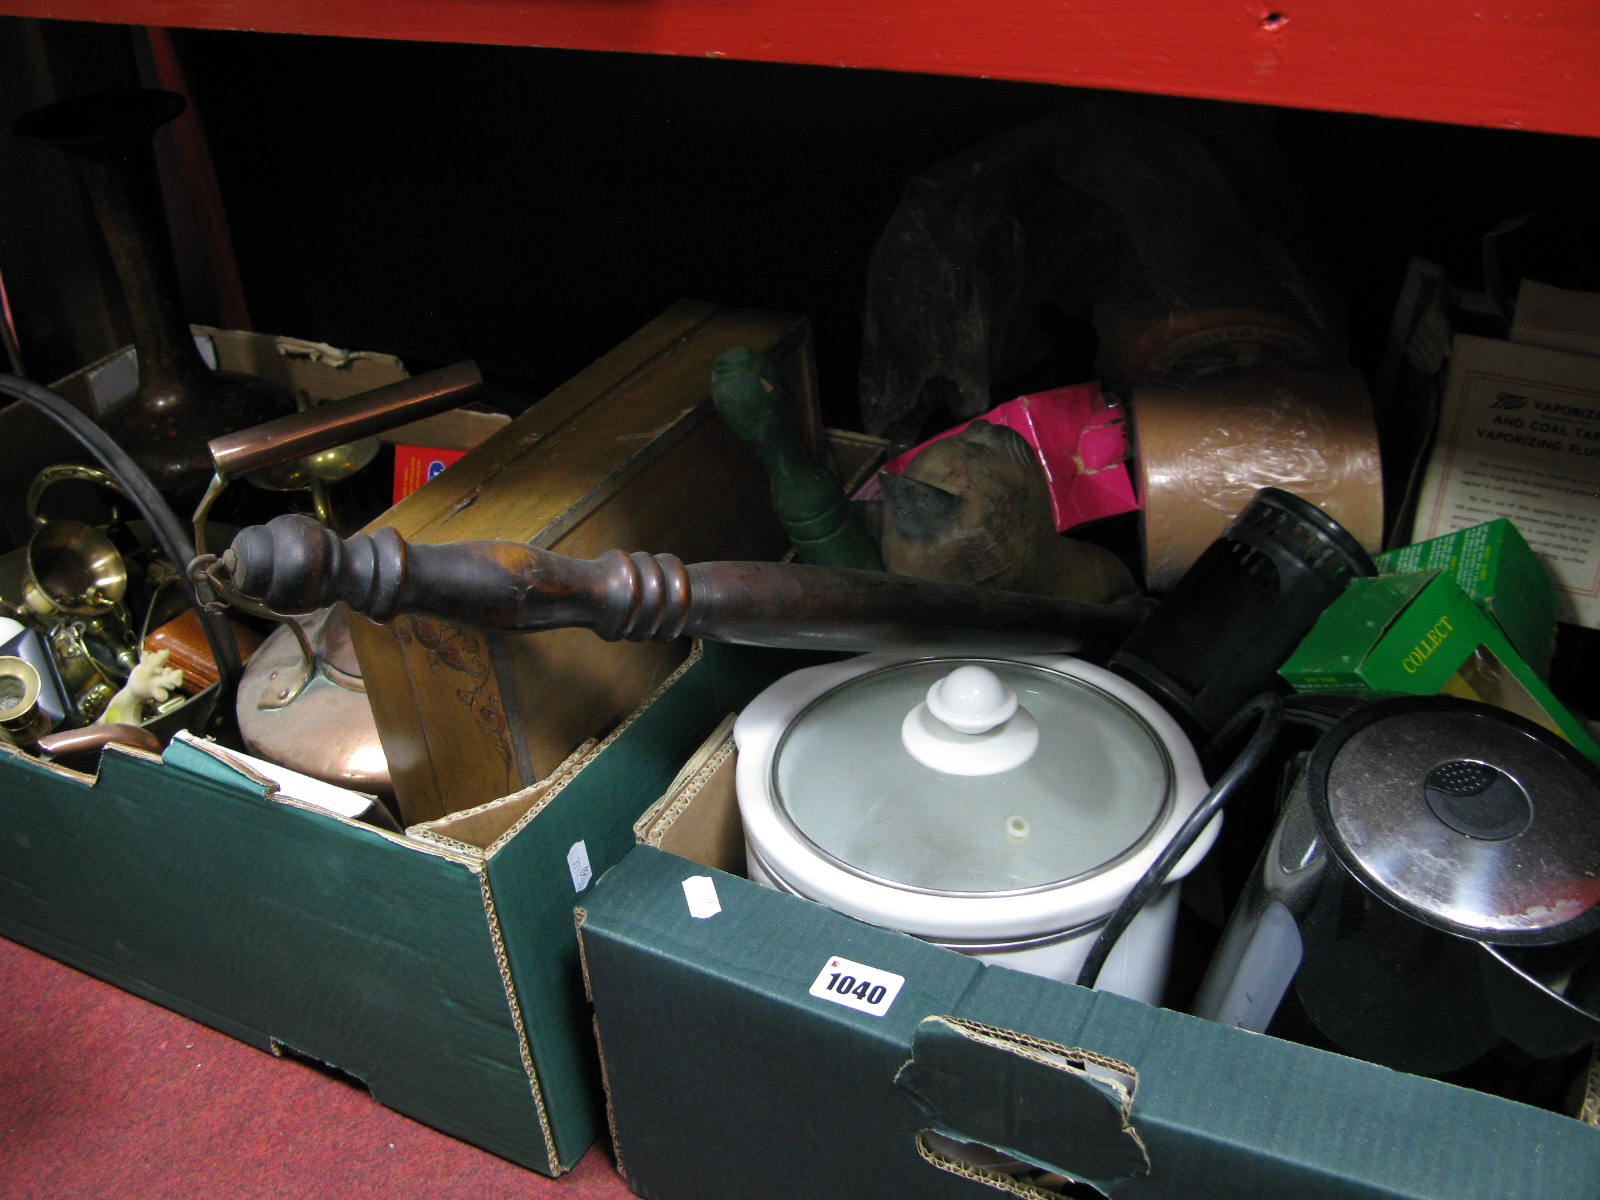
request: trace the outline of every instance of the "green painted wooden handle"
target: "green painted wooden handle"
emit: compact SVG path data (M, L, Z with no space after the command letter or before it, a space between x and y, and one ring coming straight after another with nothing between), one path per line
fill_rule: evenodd
M797 411L773 364L761 354L741 345L719 355L712 368L712 396L719 413L738 438L759 458L769 477L774 512L786 528L801 560L812 564L867 569L882 569L877 545L850 506L832 469L815 458L805 443Z

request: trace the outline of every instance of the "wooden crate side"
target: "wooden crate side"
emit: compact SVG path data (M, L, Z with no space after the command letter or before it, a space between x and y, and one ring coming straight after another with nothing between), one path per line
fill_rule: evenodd
M818 408L808 322L801 317L687 305L677 306L587 372L562 389L560 420L540 425L521 418L383 517L419 543L506 537L586 558L612 548L674 553L688 561L710 558L777 558L787 541L770 509L767 479L757 459L723 426L709 400L710 365L725 348L745 344L773 358L803 413ZM683 660L687 645L609 643L582 629L515 635L480 635L432 621L403 617L382 628L361 621L351 630L403 817L410 824L481 804L537 781L587 739L604 735L649 695ZM411 503L476 457L491 465L483 473L460 476L447 504L430 509ZM579 405L572 397L597 386L602 393Z
M426 528L481 493L512 464L528 456L565 423L612 392L640 369L641 364L652 362L718 312L715 306L687 299L679 302L541 399L521 415L474 447L469 455L368 523L367 530L390 526L409 538L420 537Z
M512 729L505 707L492 637L429 619L402 616L385 625L353 620L351 633L403 822L412 824L504 794L527 782L518 764Z
M649 548L693 562L710 558L777 559L789 545L782 527L765 507L753 512L727 498L759 496L766 480L759 463L720 421L705 421L685 435L672 454L649 464L550 548L558 553L587 558L612 548ZM504 668L502 693L528 780L541 778L563 760L583 738L602 735L622 719L682 661L685 643L610 645L585 630L564 630L493 639ZM692 472L696 486L682 484L685 470Z
M436 543L496 536L550 547L652 462L674 453L688 431L717 418L709 396L712 363L725 348L746 344L789 366L804 360L802 349L808 343L806 322L797 318L719 310L666 350L641 363L629 377L561 424L520 458L504 464L491 479L474 488L469 503L459 503L420 530L416 540ZM675 488L654 499L662 502L693 481L685 472ZM755 496L765 504L768 490L764 482ZM798 396L814 396L810 386ZM627 549L657 549L639 544Z

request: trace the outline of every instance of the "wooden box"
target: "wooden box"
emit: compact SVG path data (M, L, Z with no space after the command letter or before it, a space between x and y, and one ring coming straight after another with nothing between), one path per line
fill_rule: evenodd
M586 559L612 548L674 553L685 561L781 558L789 540L772 513L765 470L718 418L710 397L711 367L718 354L739 344L761 352L777 365L807 428L816 428L815 363L806 319L686 301L675 305L373 522L423 544L499 537ZM400 616L384 626L354 617L352 634L403 820L409 825L482 804L537 782L588 740L602 737L650 695L685 658L687 643L607 643L588 630L568 629L517 635L482 635L426 619Z

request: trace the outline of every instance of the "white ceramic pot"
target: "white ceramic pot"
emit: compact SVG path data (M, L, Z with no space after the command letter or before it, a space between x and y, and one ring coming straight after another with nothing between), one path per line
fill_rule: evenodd
M1204 797L1207 788L1196 754L1174 720L1149 696L1108 671L1069 657L987 658L911 658L874 654L793 672L759 695L736 720L737 788L752 878L869 921L1032 973L1074 980L1097 931ZM1200 861L1216 837L1218 821L1211 822L1121 939L1100 975L1100 987L1156 1003L1165 980L1180 880Z

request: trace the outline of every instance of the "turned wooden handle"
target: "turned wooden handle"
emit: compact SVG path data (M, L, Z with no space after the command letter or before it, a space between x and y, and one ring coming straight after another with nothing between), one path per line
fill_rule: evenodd
M403 613L431 617L466 629L514 632L581 626L608 640L667 640L684 635L715 641L781 648L851 650L1002 645L1012 650L1068 651L1094 657L1114 650L1150 609L1148 603L1080 604L974 587L932 582L874 571L761 561L704 562L687 566L672 555L608 551L593 560L572 558L520 543L487 539L435 545L409 543L390 528L342 539L310 517L290 513L242 531L211 568L223 585L282 614L305 614L338 602L381 623Z

